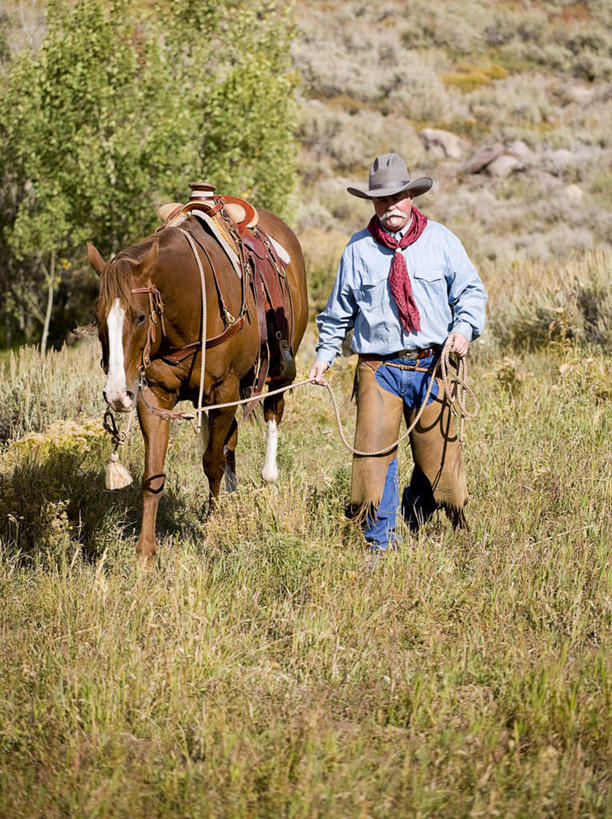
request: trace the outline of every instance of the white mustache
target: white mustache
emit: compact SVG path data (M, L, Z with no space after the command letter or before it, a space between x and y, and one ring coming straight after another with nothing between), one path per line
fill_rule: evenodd
M395 216L404 217L407 215L397 208L391 207L380 217L381 221L389 218Z

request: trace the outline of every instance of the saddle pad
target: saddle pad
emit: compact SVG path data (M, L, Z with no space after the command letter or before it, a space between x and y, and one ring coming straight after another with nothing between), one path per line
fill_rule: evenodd
M243 277L239 258L237 254L230 243L230 239L224 232L217 221L202 210L194 209L190 212L207 226L215 237L232 264L239 278Z

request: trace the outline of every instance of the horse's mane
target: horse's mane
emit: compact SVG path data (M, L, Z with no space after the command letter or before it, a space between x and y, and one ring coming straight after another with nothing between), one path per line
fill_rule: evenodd
M118 299L121 305L129 315L133 315L135 311L133 296L131 289L133 285L132 276L134 265L139 263L144 258L151 247L156 237L149 236L137 245L122 251L106 265L100 276L100 285L96 308L96 316L99 324L104 322L114 302Z

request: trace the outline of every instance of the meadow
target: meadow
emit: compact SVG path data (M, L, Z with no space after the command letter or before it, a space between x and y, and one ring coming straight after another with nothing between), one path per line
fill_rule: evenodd
M612 740L611 634L612 598L611 314L603 309L611 256L599 252L561 265L527 265L506 274L483 271L491 296L488 329L470 351L469 374L481 411L467 427L464 447L471 498L467 512L471 530L454 533L442 516L416 537L404 532L404 548L371 566L364 559L361 535L343 516L350 481L350 455L341 445L326 392L310 384L289 394L279 442L280 491L273 495L259 481L265 434L261 420L242 425L237 453L239 490L222 496L220 510L204 521L207 487L201 471L199 442L189 426L174 422L158 525L159 552L154 570L140 571L133 558L140 516L138 481L143 469L140 435L133 431L120 455L135 476L135 484L114 494L104 490L104 470L112 447L101 427L103 378L97 344L41 355L29 347L7 356L0 375L0 636L0 814L5 817L56 816L366 816L611 816ZM354 428L350 396L354 358L344 357L329 374L348 432ZM298 380L308 373L315 336L312 324L300 352ZM410 451L401 452L401 474L410 475Z

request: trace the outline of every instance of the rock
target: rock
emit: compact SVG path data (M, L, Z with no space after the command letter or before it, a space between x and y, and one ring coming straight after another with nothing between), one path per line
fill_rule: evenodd
M454 159L458 159L462 157L465 148L465 144L463 140L455 134L441 129L425 128L417 134L427 151L431 150L438 155Z
M584 191L578 185L574 184L567 185L564 190L567 198L574 202L578 202L582 200L584 196Z
M498 142L492 145L480 147L462 167L463 173L475 174L481 172L485 168L493 161L504 153L504 148L503 144Z
M570 86L563 89L562 96L567 103L574 103L580 105L589 104L592 100L595 93L594 89L578 85Z
M533 153L525 141L517 139L511 142L506 148L506 152L520 160L525 161L533 157Z
M502 154L487 165L486 171L489 175L497 177L507 177L512 173L522 169L524 167L520 160L509 154Z

